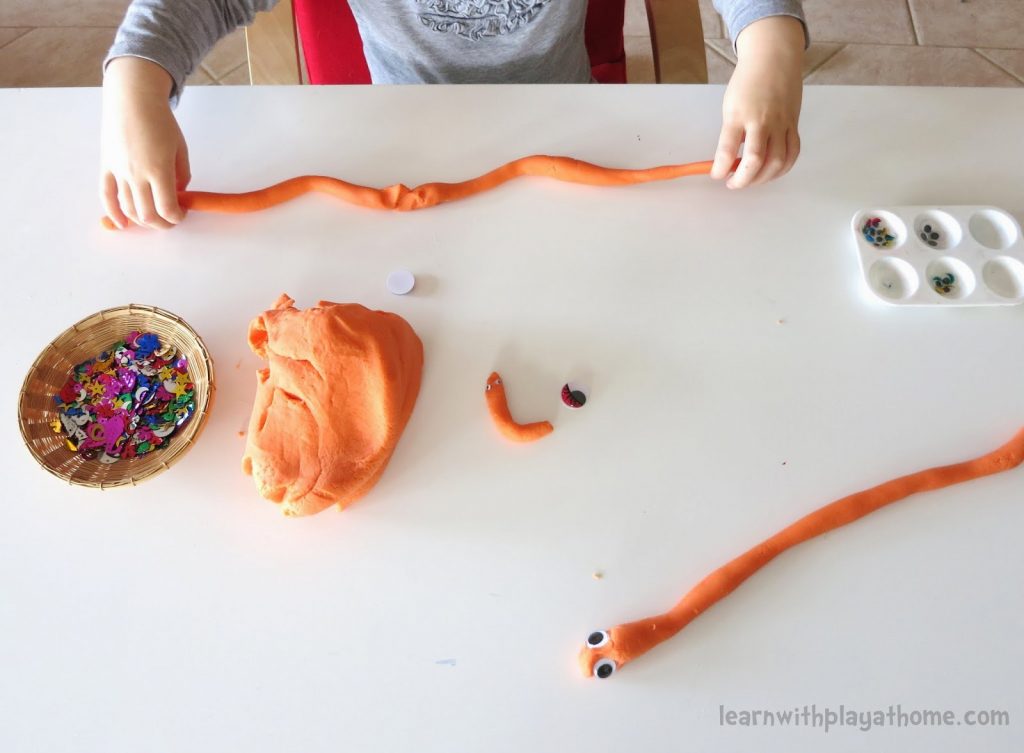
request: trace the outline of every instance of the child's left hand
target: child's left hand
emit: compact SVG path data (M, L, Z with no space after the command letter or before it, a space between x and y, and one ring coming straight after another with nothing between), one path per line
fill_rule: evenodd
M737 156L740 144L744 144L742 161L726 184L730 190L766 182L786 174L795 162L800 150L798 124L802 95L802 67L805 38L803 26L795 17L773 16L756 21L743 30L737 39L738 61L725 95L723 105L723 125L711 175L715 179L726 178Z

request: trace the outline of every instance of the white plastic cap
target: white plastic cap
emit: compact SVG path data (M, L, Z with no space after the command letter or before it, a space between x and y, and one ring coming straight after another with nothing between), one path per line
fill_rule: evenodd
M406 295L414 289L415 285L415 277L410 271L402 269L394 271L388 275L386 282L386 287L392 294L399 295Z

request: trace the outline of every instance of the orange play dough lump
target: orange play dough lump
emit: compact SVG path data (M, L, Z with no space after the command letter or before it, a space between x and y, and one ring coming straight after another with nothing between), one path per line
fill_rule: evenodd
M423 361L422 344L410 325L396 314L370 310L360 305L324 302L300 312L290 297L282 295L272 308L251 321L248 340L253 351L269 363L257 373L257 388L242 469L253 477L260 495L281 505L285 515L312 515L337 503L341 509L367 493L381 476L409 419L419 391Z

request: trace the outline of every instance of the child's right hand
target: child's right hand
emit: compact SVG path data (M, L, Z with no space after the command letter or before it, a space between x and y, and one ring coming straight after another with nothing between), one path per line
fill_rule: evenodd
M171 77L161 66L142 58L122 57L113 59L107 66L104 81L100 194L108 216L121 229L133 223L154 228L170 228L183 219L185 212L179 205L177 192L185 188L191 178L186 143L171 110L168 98L173 84Z

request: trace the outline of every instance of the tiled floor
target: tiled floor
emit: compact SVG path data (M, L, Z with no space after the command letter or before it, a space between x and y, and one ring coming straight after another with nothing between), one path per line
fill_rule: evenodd
M1024 86L1024 0L803 0L814 43L806 55L805 78L808 84L847 84ZM93 86L101 84L100 65L129 0L0 0L0 87L39 86ZM244 34L237 32L218 43L189 81L193 84L248 84ZM643 0L627 0L626 43L630 81L638 83L654 82L647 20ZM721 18L714 11L711 0L700 0L710 81L717 84L727 81L736 62Z
M77 86L98 86L102 81L101 65L130 0L0 0L0 87ZM195 84L249 84L248 66L243 32L239 31L222 40L211 52L189 80Z
M961 86L1024 86L1024 0L803 0L812 41L805 60L805 81L809 84L859 84ZM644 0L627 0L626 40L628 76L634 82L654 81ZM706 45L709 76L711 83L726 83L737 60L721 19L714 11L711 0L700 0Z

